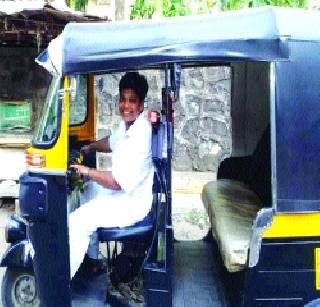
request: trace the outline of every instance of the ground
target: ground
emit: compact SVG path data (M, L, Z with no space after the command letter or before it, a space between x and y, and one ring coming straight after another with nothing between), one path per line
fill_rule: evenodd
M178 207L173 207L172 218L173 218L174 234L176 240L199 240L203 238L207 233L209 228L209 220L207 215L203 208L203 206L199 195L195 194L173 194L173 203L179 202L182 205Z
M201 199L201 193L203 185L209 181L215 180L216 174L208 172L173 172L172 188L173 192L172 207L172 214L175 239L180 240L198 240L204 237L207 233L210 226L208 216L204 209Z

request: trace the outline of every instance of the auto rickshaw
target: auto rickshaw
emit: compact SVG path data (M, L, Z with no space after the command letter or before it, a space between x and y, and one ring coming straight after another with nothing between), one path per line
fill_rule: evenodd
M134 70L158 70L163 76L163 93L160 113L153 113L153 156L157 171L154 188L155 201L151 232L141 265L146 306L178 306L200 304L204 306L320 306L320 171L320 139L318 131L319 119L320 13L295 9L263 8L193 17L123 23L68 24L60 38L52 42L38 60L53 76L38 126L34 133L32 145L27 151L27 170L21 178L20 199L21 218L16 217L7 231L11 245L0 265L8 267L4 282L4 306L29 304L45 306L75 306L80 302L71 295L68 240L68 203L77 190L68 168L72 151L95 139L95 75ZM173 114L175 103L179 97L180 77L191 67L229 66L231 68L231 101L232 155L220 163L216 179L204 186L202 198L211 222L213 240L196 245L197 250L203 244L207 246L200 259L194 249L192 253L173 240L172 215L171 164L174 134ZM79 108L76 103L83 100L84 115L78 120L69 120ZM112 229L117 235L100 240L121 239L118 229ZM202 272L202 280L194 277L197 271ZM95 156L83 162L95 164ZM181 262L182 256L191 258L186 262ZM194 268L191 274L184 274L190 267ZM80 83L84 90L79 94ZM136 232L137 224L130 229Z

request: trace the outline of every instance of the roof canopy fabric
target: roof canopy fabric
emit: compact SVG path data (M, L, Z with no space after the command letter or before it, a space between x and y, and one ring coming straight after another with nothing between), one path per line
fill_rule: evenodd
M98 72L122 69L129 69L142 66L154 66L166 62L219 61L251 60L266 61L286 59L289 57L287 39L319 40L320 36L320 13L295 9L265 7L254 9L189 17L168 18L158 21L143 21L90 24L68 24L60 37L50 43L48 50L37 59L39 63L59 75L74 73Z

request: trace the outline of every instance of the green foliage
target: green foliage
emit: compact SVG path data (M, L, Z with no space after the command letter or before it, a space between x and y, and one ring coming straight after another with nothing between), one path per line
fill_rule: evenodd
M209 10L217 6L217 0L206 0L204 1L199 1L198 13L200 14L207 13L208 13Z
M86 13L89 1L92 3L93 3L97 4L97 0L66 0L66 4L72 9L76 11L78 11Z
M132 8L130 18L133 19L150 19L156 10L157 6L156 5L156 1L152 0L136 0L135 3Z
M161 13L159 14L166 17L183 16L194 14L200 14L209 12L211 9L216 7L223 11L234 10L251 7L256 7L268 5L275 6L290 7L307 8L308 3L307 0L136 0L132 8L131 15L131 19L150 19L156 13ZM77 0L69 0L73 2ZM79 0L84 1L86 0Z
M206 13L207 12L216 5L216 0L136 0L132 8L131 13L131 19L150 19L156 11L165 17L184 16L190 15L194 13ZM194 7L197 10L194 12Z
M307 8L308 3L307 0L220 0L220 9L223 11L232 10L236 10L244 8L253 7L265 6L268 5L273 6L290 7L303 8Z
M184 16L192 14L190 8L184 3L187 1L181 0L162 0L162 12L163 16L167 17L180 16Z
M66 4L72 9L78 11L85 12L87 7L88 3L89 0L66 0Z

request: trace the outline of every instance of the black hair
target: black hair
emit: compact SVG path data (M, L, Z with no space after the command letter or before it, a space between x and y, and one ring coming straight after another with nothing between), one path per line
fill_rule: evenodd
M143 102L147 94L148 90L148 84L146 78L142 75L141 75L137 72L127 72L121 79L119 85L119 90L120 94L123 89L132 89L136 94L139 98L141 102Z

